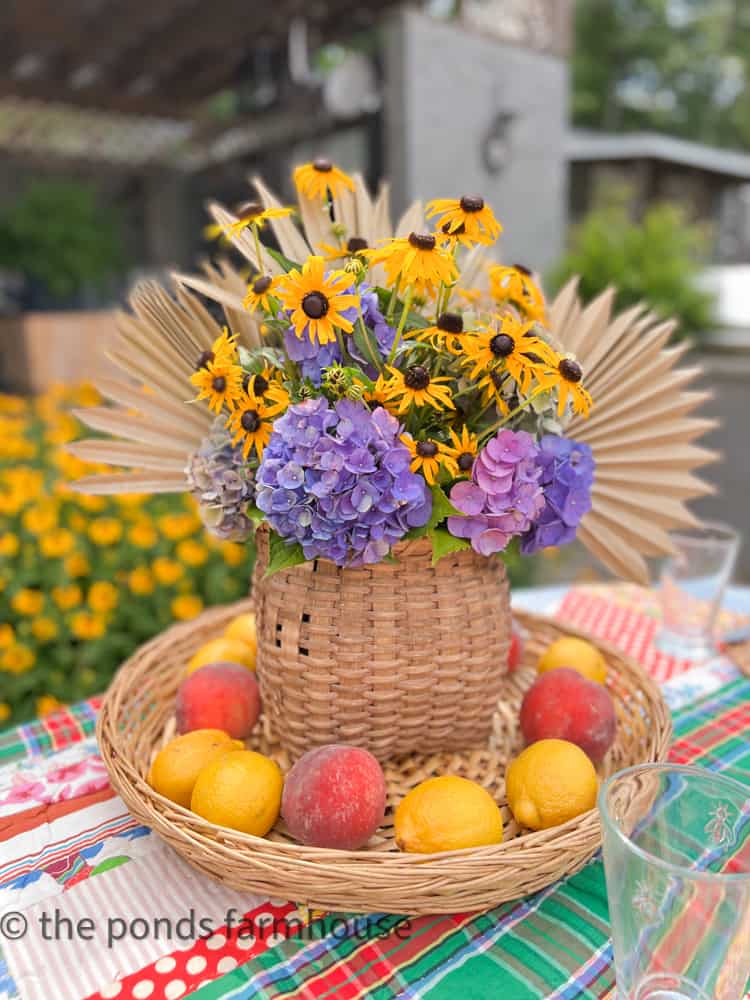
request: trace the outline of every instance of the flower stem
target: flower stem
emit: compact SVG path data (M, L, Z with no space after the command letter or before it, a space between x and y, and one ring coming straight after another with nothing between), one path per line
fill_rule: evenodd
M499 421L492 425L484 431L480 437L480 443L482 443L504 426L519 413L528 407L535 398L547 390L544 388L538 387L530 396Z
M393 363L402 335L404 329L414 293L413 287L411 285L406 293L403 304L401 316L392 347L387 362L389 365Z
M397 297L397 292L400 286L401 274L399 273L398 277L393 287L387 309L386 318L388 321L392 320L394 314Z
M383 365L382 361L373 347L364 319L362 311L361 300L358 300L357 306L358 312L358 318L364 341L369 355L374 365L380 373L383 369Z

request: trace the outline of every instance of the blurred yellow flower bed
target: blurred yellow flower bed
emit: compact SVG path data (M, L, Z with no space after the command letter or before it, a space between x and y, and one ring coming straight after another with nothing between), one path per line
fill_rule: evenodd
M65 453L61 446L79 436L80 426L68 409L101 403L95 388L85 385L75 388L56 386L33 400L0 394L0 725L18 722L104 690L116 668L137 646L176 620L191 619L207 605L235 600L247 594L254 555L252 546L221 542L206 533L189 496L124 495L112 498L80 495L70 489L67 482L97 469Z

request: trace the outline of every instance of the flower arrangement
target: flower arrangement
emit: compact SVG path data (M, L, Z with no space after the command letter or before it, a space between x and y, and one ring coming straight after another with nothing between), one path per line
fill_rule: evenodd
M190 380L197 400L204 400L216 417L210 431L188 461L188 481L205 523L223 539L241 540L262 522L272 531L270 571L321 557L345 568L391 559L398 542L428 535L435 560L469 546L484 557L504 552L515 538L525 554L570 542L590 504L595 465L590 447L564 435L570 415L588 416L593 404L580 363L557 344L547 325L547 307L539 286L525 267L477 263L477 251L493 245L503 229L491 209L479 195L433 201L426 209L433 228L386 239L373 246L335 211L339 192L356 189L354 180L327 160L318 160L295 169L294 180L307 213L314 212L321 241L304 259L292 260L261 240L269 225L290 224L291 208L252 202L222 228L227 235L250 237L259 269L251 276L243 303L263 331L262 343L248 349L228 327L195 360ZM275 262L274 273L262 271L263 260Z
M102 399L92 386L54 387L34 399L0 394L0 727L54 710L60 703L79 700L103 691L120 662L138 646L174 621L195 617L207 605L240 599L245 594L254 556L251 548L216 538L205 530L189 496L147 496L139 493L115 497L80 495L65 480L103 469L73 457L60 447L80 436L81 424L68 412L72 405L93 413Z

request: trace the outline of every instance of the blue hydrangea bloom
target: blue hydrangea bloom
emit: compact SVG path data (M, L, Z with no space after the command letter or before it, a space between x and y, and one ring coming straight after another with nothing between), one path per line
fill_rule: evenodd
M571 439L547 434L538 442L539 452L537 463L542 469L540 482L545 502L544 508L534 524L522 537L521 552L527 556L549 546L559 546L571 542L575 537L578 525L584 515L591 507L591 488L593 484L595 463L589 446Z
M426 524L432 511L432 497L422 477L410 471L410 451L399 441L400 425L382 406L371 412L362 402L344 399L331 406L325 398L315 398L293 405L277 420L256 476L256 502L275 531L290 542L299 542L307 559L326 558L341 566L354 566L381 561L389 551L410 529Z

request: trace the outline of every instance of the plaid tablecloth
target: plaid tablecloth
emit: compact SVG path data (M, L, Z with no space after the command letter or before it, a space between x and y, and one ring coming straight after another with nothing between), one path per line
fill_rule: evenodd
M98 703L95 699L0 735L0 998L28 1000L77 1000L108 997L163 1000L192 996L205 1000L236 998L437 998L470 1000L498 995L505 999L603 997L614 984L602 863L596 858L578 874L525 899L485 913L409 919L391 915L368 919L348 914L310 913L303 905L233 892L195 873L131 816L109 785L92 736ZM676 723L672 759L724 771L750 785L750 681L722 658L696 669L660 656L651 645L655 612L648 595L626 588L569 591L556 611L562 618L611 639L636 656L661 680Z

